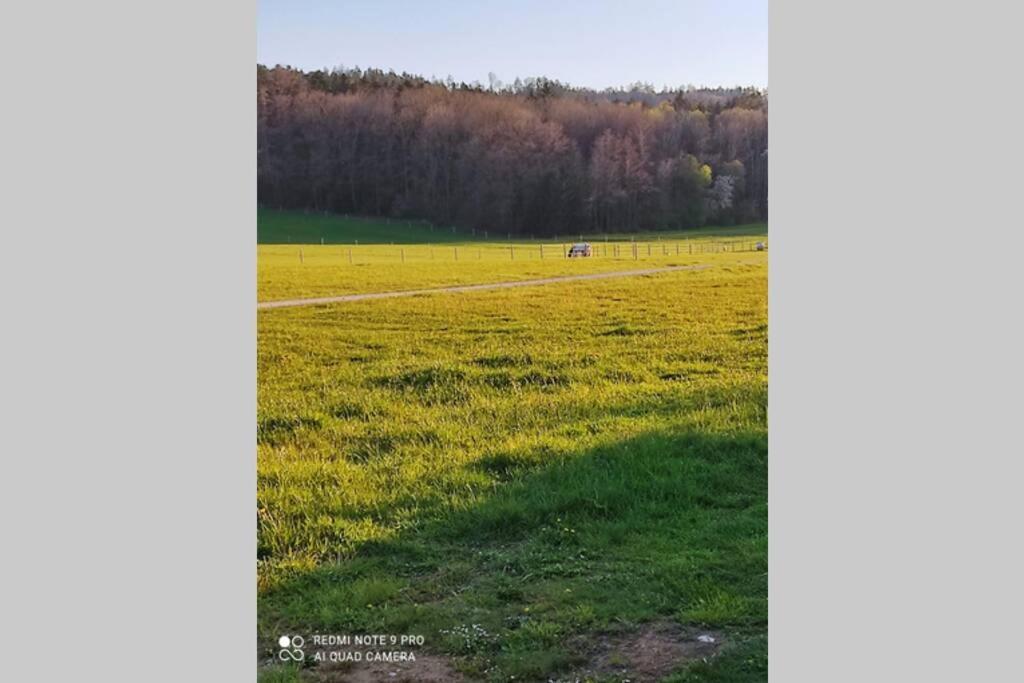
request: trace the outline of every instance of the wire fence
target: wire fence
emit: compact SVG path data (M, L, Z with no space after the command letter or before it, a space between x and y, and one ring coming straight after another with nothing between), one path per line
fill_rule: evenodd
M719 239L589 242L589 253L571 249L576 242L524 244L520 243L500 244L432 244L398 245L375 244L363 245L305 245L301 246L269 245L265 248L278 259L291 259L300 264L310 263L323 264L327 262L338 264L390 263L395 264L441 262L455 263L478 261L532 261L589 259L633 261L702 255L767 251L767 240L744 237Z

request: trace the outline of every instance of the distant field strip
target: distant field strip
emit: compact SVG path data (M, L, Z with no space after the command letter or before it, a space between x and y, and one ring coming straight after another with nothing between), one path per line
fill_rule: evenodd
M572 281L593 280L645 275L684 270L689 271L702 270L712 267L706 264L683 266L672 266L648 269L595 273L528 280L502 282L412 290L356 294L262 302L258 302L257 309L265 309L317 305L368 300L415 296L424 294L469 292L549 284Z

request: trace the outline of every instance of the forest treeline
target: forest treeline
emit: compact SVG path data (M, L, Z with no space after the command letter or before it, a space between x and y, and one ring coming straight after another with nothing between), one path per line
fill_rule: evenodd
M422 219L519 235L684 228L760 220L767 216L767 94L754 88L656 90L644 84L598 92L539 78L505 85L492 76L488 85L429 80L408 74L358 69L304 72L286 67L257 66L258 136L258 195L261 206Z

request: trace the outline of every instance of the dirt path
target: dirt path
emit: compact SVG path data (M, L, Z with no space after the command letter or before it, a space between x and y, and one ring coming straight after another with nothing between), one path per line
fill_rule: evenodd
M457 293L540 285L574 281L603 279L645 275L684 270L702 270L712 267L704 264L689 266L673 266L641 270L619 271L565 276L528 280L444 287L427 289L356 294L326 297L261 302L257 302L257 309L264 309L303 306L413 296L438 293Z

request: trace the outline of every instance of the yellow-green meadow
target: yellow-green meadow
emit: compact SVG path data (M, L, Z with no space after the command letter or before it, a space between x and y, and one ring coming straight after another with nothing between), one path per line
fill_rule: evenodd
M740 681L763 677L766 668L767 588L767 254L752 247L767 234L747 227L735 232L682 234L639 240L590 238L596 256L569 260L555 241L494 244L490 240L383 244L265 244L258 247L258 300L416 289L678 265L708 265L707 269L476 292L450 293L259 311L258 412L259 637L268 652L280 632L421 633L425 651L444 658L467 680L600 680L607 672L591 670L594 643L649 627L710 630L719 638L712 657L681 664L667 681ZM278 666L265 667L266 680L301 680L307 674Z

